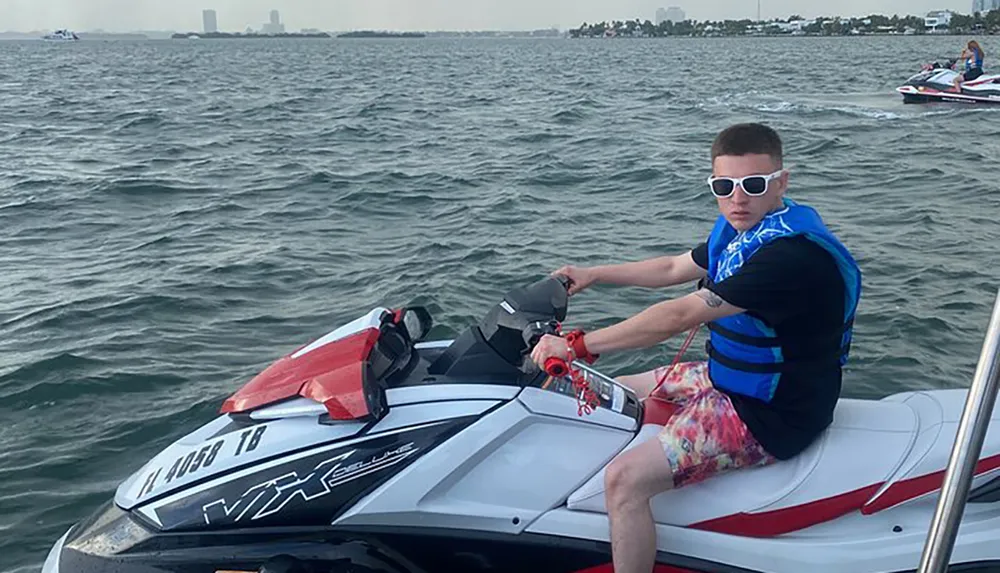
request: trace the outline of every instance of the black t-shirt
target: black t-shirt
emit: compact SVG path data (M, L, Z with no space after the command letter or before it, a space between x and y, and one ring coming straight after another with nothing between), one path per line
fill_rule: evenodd
M806 237L797 236L777 239L756 251L732 276L708 288L728 303L744 309L774 329L785 361L827 359L838 350L843 320L846 288L833 256L823 248ZM778 459L789 459L808 447L832 421L833 411L840 394L842 374L840 366L804 374L788 372L782 373L771 402L767 403L755 398L727 392L738 414L761 445ZM693 259L701 268L708 269L708 243L702 243L693 250Z

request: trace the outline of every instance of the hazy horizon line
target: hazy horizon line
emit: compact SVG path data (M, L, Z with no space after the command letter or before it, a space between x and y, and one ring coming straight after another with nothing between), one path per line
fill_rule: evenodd
M335 33L365 31L433 33L516 32L528 32L546 30L566 31L579 28L581 25L617 21L624 22L637 20L655 22L655 19L638 17L625 19L615 18L595 19L591 21L582 21L579 25L571 26L554 25L538 27L508 27L464 29L452 28L433 29L360 27L340 29L328 28L301 28L297 31L308 30L318 30L322 32ZM197 33L197 30L161 29L123 29L92 28L84 30L74 29L73 31L80 33L137 34L146 33ZM828 19L862 19L873 16L895 17L904 18L910 17L923 18L927 15L874 12L849 16L831 14L811 18L801 17L805 20ZM18 30L14 29L0 30L0 34L29 34L44 33L66 28L45 28L30 30ZM745 17L741 18L709 19L685 19L694 22L758 21L753 18ZM794 13L786 16L759 20L763 22L786 21L791 17L799 15ZM238 30L230 30L218 29L219 33L244 33L249 28L256 32L251 26ZM966 13L954 10L941 10L972 17L973 12ZM298 33L291 31L286 31L286 33Z

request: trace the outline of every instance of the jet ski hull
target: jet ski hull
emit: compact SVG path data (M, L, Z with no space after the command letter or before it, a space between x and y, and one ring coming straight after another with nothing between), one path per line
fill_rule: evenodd
M941 91L934 89L913 90L902 87L896 89L903 97L904 104L922 104L939 102L950 103L958 103L988 105L1000 104L1000 89L996 95L979 95L963 93Z
M181 573L235 571L287 573L436 573L444 571L482 572L613 573L605 515L558 509L547 513L526 531L516 534L472 531L452 528L379 526L344 528L318 527L291 527L254 531L235 531L226 535L188 533L171 535L129 532L136 524L108 527L104 538L73 538L76 528L54 545L42 573L99 572L132 573ZM884 531L877 535L866 529L852 533L848 529L862 518L842 521L838 533L758 539L746 538L658 524L658 573L770 573L792 571L879 573L915 573L927 534L923 515L910 523L884 522ZM963 573L984 573L1000 571L1000 559L994 547L1000 519L994 514L987 518L981 508L973 508L953 549L951 565L961 565ZM103 550L98 546L122 534ZM130 547L127 540L131 534L138 543ZM138 537L155 536L140 543Z
M162 451L120 485L114 499L67 532L52 548L41 573L215 573L219 571L277 573L435 573L439 571L488 572L611 573L611 550L604 492L604 470L618 455L655 436L673 412L659 400L640 402L632 392L594 370L587 379L601 402L592 413L581 413L574 384L525 366L524 355L551 321L564 321L567 296L545 280L510 293L479 323L452 340L421 342L403 332L429 329L407 325L406 312L378 309L283 358L226 401L219 416ZM900 573L916 571L965 399L964 390L906 392L878 400L841 399L829 430L801 456L768 466L733 472L654 497L650 506L657 525L657 573ZM950 561L967 573L994 571L1000 564L1000 412L994 412Z

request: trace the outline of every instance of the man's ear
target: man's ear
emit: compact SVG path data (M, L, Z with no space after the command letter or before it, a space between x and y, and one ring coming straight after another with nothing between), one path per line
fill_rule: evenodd
M787 190L789 178L789 172L788 168L783 168L783 172L778 179L780 181L782 192L783 193Z

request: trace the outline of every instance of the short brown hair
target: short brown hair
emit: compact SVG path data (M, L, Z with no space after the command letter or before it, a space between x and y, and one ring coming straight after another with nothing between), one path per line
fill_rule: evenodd
M771 128L759 123L743 123L731 126L720 132L714 141L711 150L711 157L714 163L715 158L722 155L739 156L753 154L762 154L771 156L778 165L782 166L783 154L782 142L776 131Z

